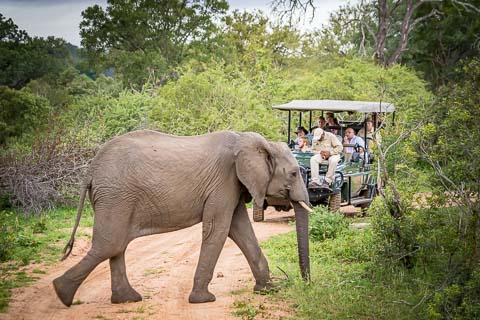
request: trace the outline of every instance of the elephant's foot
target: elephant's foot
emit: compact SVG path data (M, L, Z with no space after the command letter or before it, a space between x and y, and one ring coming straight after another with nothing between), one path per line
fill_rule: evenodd
M134 289L130 287L130 288L122 290L118 290L112 291L111 300L111 302L115 304L120 303L135 302L142 301L142 296L136 291Z
M253 291L258 294L266 294L279 291L281 287L279 283L275 283L270 278L269 280L257 281Z
M53 285L56 293L58 297L65 306L70 307L73 301L74 296L79 286L79 284L78 284L64 276L62 276L53 280Z
M189 302L192 303L199 303L212 302L216 300L216 299L215 295L214 295L207 290L199 291L201 290L193 290L190 295L189 298Z

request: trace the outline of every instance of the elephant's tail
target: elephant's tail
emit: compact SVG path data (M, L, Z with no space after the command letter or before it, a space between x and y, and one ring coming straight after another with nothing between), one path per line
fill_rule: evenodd
M79 205L78 205L76 221L69 241L68 242L63 251L64 255L63 256L60 260L61 261L65 260L70 254L73 248L74 240L76 231L78 227L80 221L86 194L91 185L91 179L87 179L82 183L81 187Z

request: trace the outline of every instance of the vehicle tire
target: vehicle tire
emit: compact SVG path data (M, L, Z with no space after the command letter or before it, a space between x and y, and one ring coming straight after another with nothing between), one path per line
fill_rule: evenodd
M259 207L254 201L253 206L253 219L255 222L259 222L264 221L264 209L263 207Z
M335 212L339 210L340 209L341 197L341 193L336 193L331 195L330 194L328 206L330 211Z

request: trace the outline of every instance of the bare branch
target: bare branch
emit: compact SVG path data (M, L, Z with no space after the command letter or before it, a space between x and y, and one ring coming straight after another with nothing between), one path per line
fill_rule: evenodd
M467 2L456 0L451 0L452 3L455 7L455 5L459 5L463 7L465 11L469 12L473 11L479 13L480 13L480 8L479 8L472 4Z
M433 10L428 14L424 16L418 18L414 20L410 26L410 30L411 30L419 23L432 17L437 17L443 14L443 13L435 9L431 9Z
M62 142L57 136L52 139L46 139L39 141L32 147L33 151L28 155L8 154L0 158L0 188L4 194L8 194L13 205L19 208L26 214L32 213L36 214L44 210L53 209L58 204L70 204L78 190L80 179L83 175L91 158L93 159L94 149L80 147L80 143L72 140Z

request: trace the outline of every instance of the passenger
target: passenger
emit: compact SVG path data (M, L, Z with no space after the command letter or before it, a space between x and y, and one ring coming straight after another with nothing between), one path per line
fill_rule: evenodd
M349 127L345 130L345 136L343 140L343 143L353 145L357 144L358 146L358 152L361 159L362 157L365 161L365 144L364 140L360 137L355 135L355 132L353 128ZM347 160L351 159L354 152L355 152L355 147L346 146L342 149L345 154Z
M325 118L322 116L320 116L317 121L317 125L311 128L310 129L311 134L316 128L321 128L323 129L325 127L326 123Z
M296 131L297 137L294 141L297 146L300 138L308 135L308 131L302 126L298 126Z
M320 128L324 129L325 125L326 125L326 121L325 117L321 116L320 116L317 121L317 125L319 129Z
M331 133L335 135L340 142L341 144L343 141L343 140L341 136L338 132L339 132L339 129L337 129L341 127L337 126L332 126L334 127L329 127L329 129L328 129Z
M345 144L358 144L363 150L365 147L365 143L363 139L359 136L355 135L355 132L353 128L349 127L348 127L345 132L345 136L343 140L344 145ZM351 153L355 152L354 147L344 147L343 150L344 153Z
M376 149L375 148L377 144L380 147L382 142L382 138L378 130L375 133L373 126L373 120L369 118L366 121L366 125L367 133L366 135L367 139L369 153ZM365 137L365 132L364 128L363 128L358 131L357 136L361 137L363 140ZM374 138L376 140L376 144L375 146Z
M299 139L298 147L300 151L304 153L309 152L311 152L310 141L310 139L306 136L304 136Z
M314 129L314 136L312 144L312 151L315 155L310 159L311 175L311 180L308 186L312 188L319 187L329 189L330 185L333 181L335 172L340 158L340 154L342 150L342 145L335 136L335 135L320 128ZM324 180L320 185L319 172L319 164L328 164L327 172Z
M338 121L336 124L336 119L334 118L333 113L327 113L326 122L326 127L330 127L338 125Z

